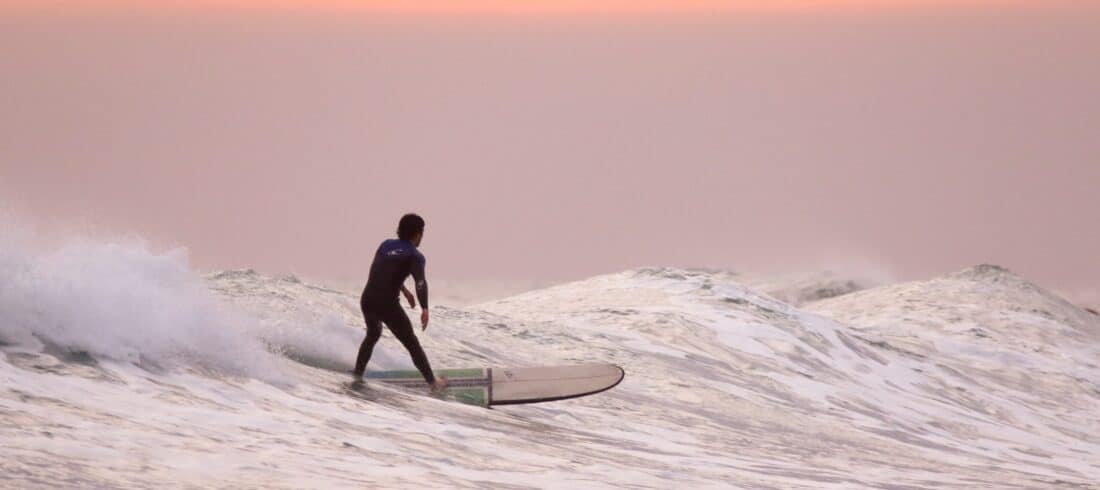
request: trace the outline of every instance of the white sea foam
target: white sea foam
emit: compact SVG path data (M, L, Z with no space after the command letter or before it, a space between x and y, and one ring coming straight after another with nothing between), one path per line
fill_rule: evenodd
M108 242L75 239L47 252L31 251L24 232L5 235L0 246L0 269L4 278L0 293L0 340L17 345L55 348L68 353L166 367L196 367L259 377L276 369L275 358L265 350L263 344L246 334L253 319L221 306L199 276L189 268L185 251L178 249L156 254L141 240L124 239Z
M155 253L139 242L73 243L52 252L36 254L6 243L0 250L0 270L10 279L0 284L0 407L0 486L152 486L378 487L715 488L1028 488L1087 487L1100 479L1099 368L1096 363L1100 319L1001 269L979 268L925 282L878 287L794 306L742 282L742 276L715 271L643 269L602 276L463 308L435 307L432 327L419 335L435 367L502 366L611 362L625 367L627 380L607 393L565 402L485 410L373 385L364 391L348 391L346 375L363 334L356 296L294 279L238 270L201 276L190 270L183 252ZM407 354L386 333L369 368L408 367ZM147 369L151 359L171 369Z

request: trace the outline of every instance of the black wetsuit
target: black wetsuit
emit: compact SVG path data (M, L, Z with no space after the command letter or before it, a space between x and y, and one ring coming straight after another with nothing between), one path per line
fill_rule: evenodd
M399 295L402 284L410 274L414 277L416 292L422 309L428 309L428 291L425 275L425 258L409 240L389 239L380 245L373 260L369 277L361 298L361 307L367 326L367 335L360 347L354 374L362 375L371 356L374 347L381 335L383 322L409 352L415 365L428 383L434 383L435 378L428 360L418 340L408 317L399 303Z

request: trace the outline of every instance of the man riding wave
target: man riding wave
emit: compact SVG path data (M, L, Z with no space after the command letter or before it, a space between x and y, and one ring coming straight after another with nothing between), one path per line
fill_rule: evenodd
M361 298L361 307L367 327L367 334L360 347L353 375L361 380L374 348L381 335L383 322L409 353L415 365L435 393L447 388L446 377L435 377L427 357L420 344L409 319L399 303L399 292L404 293L411 306L415 307L412 294L404 286L404 282L409 275L413 275L417 299L421 305L421 328L426 330L429 320L428 287L425 276L426 259L422 253L417 249L423 237L425 222L419 215L409 213L399 219L398 238L385 240L377 249L371 267L369 277Z

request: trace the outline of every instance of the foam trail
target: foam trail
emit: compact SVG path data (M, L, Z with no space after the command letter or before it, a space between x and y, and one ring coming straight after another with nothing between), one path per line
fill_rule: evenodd
M301 363L338 372L348 372L353 368L359 346L365 335L364 330L348 327L343 320L333 313L318 319L305 318L284 320L264 325L254 334L268 344L269 349ZM371 370L384 369L415 369L407 354L402 350L398 352L391 352L381 345L376 345L369 366Z

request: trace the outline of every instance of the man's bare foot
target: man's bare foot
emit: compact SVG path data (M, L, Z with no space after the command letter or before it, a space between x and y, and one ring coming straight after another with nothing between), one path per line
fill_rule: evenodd
M439 376L431 386L431 392L434 394L438 394L443 392L447 387L449 383L446 377Z

